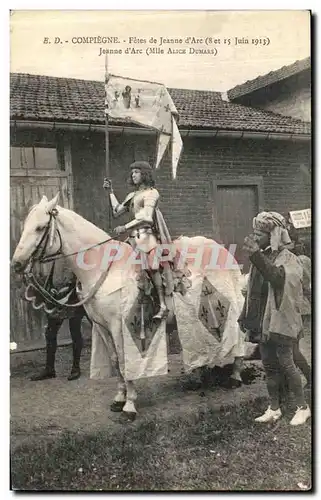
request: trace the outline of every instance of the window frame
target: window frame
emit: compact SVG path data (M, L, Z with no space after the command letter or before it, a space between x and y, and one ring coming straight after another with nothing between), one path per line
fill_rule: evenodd
M31 168L25 167L20 161L20 165L16 168L12 167L11 158L10 154L10 169L11 173L20 171L21 172L27 172L31 175L37 175L37 172L45 172L57 174L61 172L66 174L66 156L64 135L59 132L54 133L42 130L34 131L23 130L19 131L15 130L11 139L10 146L10 153L12 148L32 148L33 164ZM37 167L35 149L42 148L54 149L56 153L56 168L41 168Z

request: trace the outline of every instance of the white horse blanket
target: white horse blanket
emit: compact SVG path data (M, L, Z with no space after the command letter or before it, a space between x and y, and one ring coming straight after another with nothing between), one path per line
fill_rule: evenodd
M182 363L186 373L202 366L214 367L233 363L235 357L243 357L245 353L245 337L239 328L237 320L240 314L243 304L241 273L238 267L226 268L225 264L217 269L206 269L209 259L208 251L213 241L199 237L179 239L180 243L188 241L189 246L198 248L201 243L209 246L204 253L204 257L200 265L194 266L189 265L190 274L188 278L189 284L185 294L175 292L173 296L173 310L177 323ZM124 286L121 291L123 354L120 368L126 380L136 380L142 378L168 374L170 349L168 336L166 332L166 322L156 323L152 321L152 309L148 304L144 304L144 324L142 329L141 320L141 307L139 303L139 293L137 287L128 287ZM106 339L94 331L92 341L91 378L103 378L111 375L106 360L109 356Z

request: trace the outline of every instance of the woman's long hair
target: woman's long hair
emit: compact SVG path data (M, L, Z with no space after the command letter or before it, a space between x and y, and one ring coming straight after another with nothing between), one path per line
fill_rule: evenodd
M154 180L152 171L146 171L140 170L141 172L141 184L143 184L147 187L155 187L155 180ZM137 187L133 182L132 176L132 172L130 172L130 174L128 178L128 184L133 187Z

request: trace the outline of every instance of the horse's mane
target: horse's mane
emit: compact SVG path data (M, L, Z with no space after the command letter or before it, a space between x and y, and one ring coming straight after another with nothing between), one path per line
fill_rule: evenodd
M90 229L103 239L105 239L109 237L108 233L98 227L94 224L72 210L57 205L58 215L60 211L64 215L64 219L61 223L67 228L74 226L75 218L77 223L77 229L83 230L87 232Z
M88 232L88 229L91 228L93 232L95 231L97 235L103 239L105 239L109 237L108 233L98 227L94 224L72 210L66 208L61 206L57 205L58 215L60 211L65 217L62 223L66 228L71 228L74 224L75 218L77 221L77 227L80 228L84 225L84 230ZM32 205L25 220L25 224L33 212L39 205L39 203Z

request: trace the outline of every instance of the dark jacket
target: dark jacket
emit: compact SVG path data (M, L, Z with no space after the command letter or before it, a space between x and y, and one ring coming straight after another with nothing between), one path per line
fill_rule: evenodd
M239 321L240 327L249 331L249 341L256 343L260 340L262 329L262 324L268 296L268 284L270 282L278 297L282 297L285 280L285 272L282 266L278 267L273 264L275 257L270 251L265 252L257 251L249 257L252 264L248 281L247 292L250 295L245 299Z

